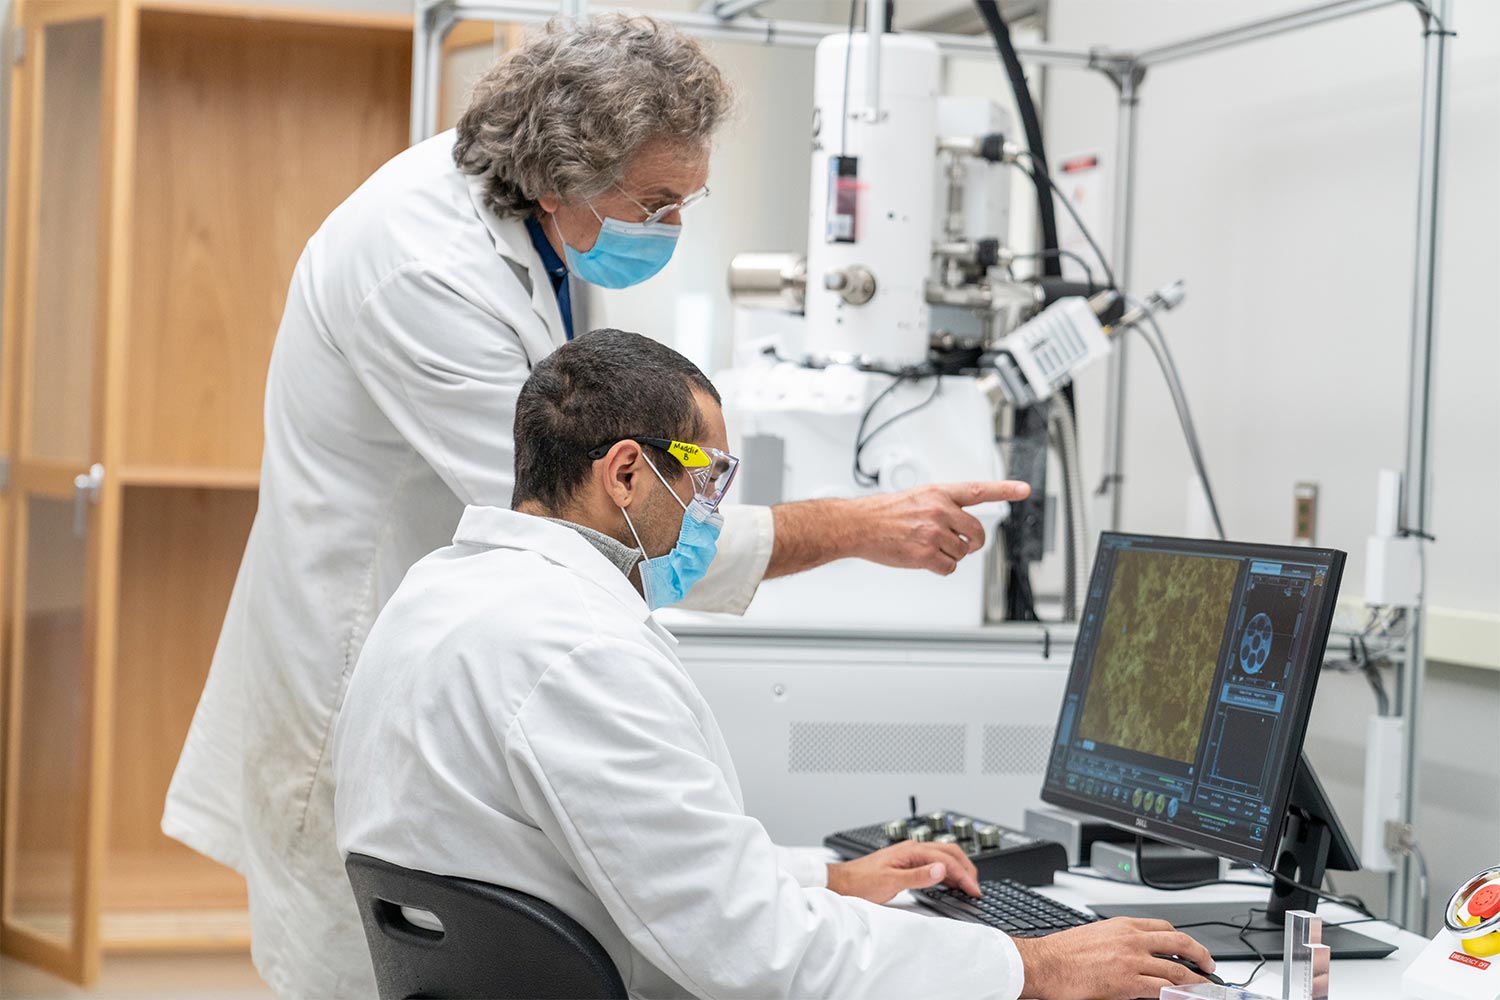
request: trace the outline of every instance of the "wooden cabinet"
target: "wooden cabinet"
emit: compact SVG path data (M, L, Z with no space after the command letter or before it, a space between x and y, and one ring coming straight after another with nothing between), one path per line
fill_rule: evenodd
M23 0L17 14L22 47L13 68L0 423L10 483L0 496L0 645L4 659L3 865L0 869L0 949L80 982L94 978L104 950L245 947L249 932L243 880L159 833L163 799L206 673L256 505L264 376L292 270L306 240L343 197L407 142L411 31L408 19L147 0Z

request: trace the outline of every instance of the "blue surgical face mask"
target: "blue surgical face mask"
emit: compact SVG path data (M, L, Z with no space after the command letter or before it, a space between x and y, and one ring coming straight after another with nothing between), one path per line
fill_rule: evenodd
M671 258L681 231L681 225L629 223L612 218L602 218L595 212L596 218L600 218L601 228L593 247L581 254L567 243L558 227L558 234L564 245L565 255L570 271L589 283L603 288L616 289L632 286L647 280L659 272Z
M691 504L684 504L650 459L646 460L668 491L684 510L683 522L676 545L665 555L653 558L648 556L625 507L621 509L642 556L638 566L641 574L643 595L649 608L653 610L678 604L705 575L716 553L717 541L723 525L723 515L713 511L695 497Z

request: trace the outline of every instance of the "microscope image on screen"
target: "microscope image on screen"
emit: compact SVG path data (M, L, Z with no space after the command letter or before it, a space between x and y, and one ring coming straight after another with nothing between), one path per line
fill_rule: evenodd
M1079 737L1189 764L1197 757L1204 712L1210 697L1226 619L1230 613L1239 566L1237 561L1167 553L1124 550L1117 557L1090 680L1079 723Z
M1301 629L1301 618L1305 610L1309 580L1303 577L1252 574L1248 580L1238 613L1238 627L1232 639L1229 662L1231 678L1236 681L1253 681L1274 687L1285 682L1291 669L1295 640Z

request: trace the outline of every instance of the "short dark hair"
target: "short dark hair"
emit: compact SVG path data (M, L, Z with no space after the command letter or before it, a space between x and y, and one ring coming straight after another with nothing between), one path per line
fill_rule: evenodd
M615 329L600 329L572 340L536 365L517 398L514 427L515 477L512 507L533 501L554 512L563 508L586 480L593 461L587 454L592 449L637 436L658 437L695 442L708 431L692 391L699 390L719 402L719 394L707 377L686 357L648 337ZM660 449L645 446L664 474L670 476L676 460Z

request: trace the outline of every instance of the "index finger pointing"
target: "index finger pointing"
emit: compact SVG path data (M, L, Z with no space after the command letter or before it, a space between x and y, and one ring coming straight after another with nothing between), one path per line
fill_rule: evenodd
M1005 480L1004 481L955 483L941 485L937 488L960 506L969 506L991 502L1024 500L1032 490L1026 482Z

